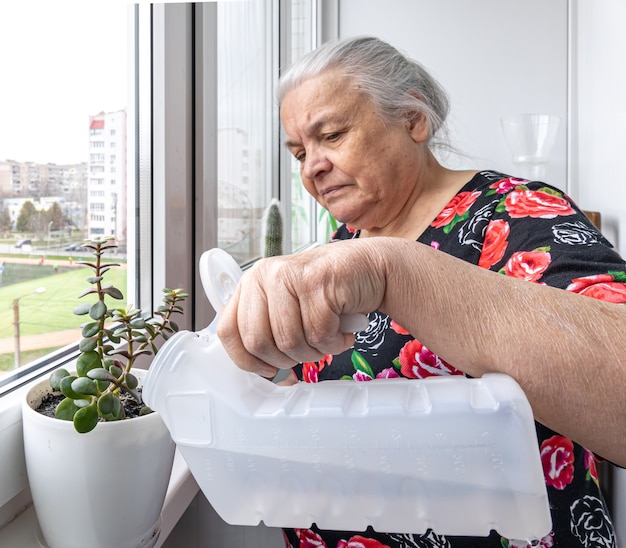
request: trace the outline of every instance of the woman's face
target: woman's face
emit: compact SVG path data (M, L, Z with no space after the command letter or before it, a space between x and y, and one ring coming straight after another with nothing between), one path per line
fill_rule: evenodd
M300 84L284 97L281 107L281 119L287 136L287 147L300 163L300 171L303 183L308 192L337 219L355 228L371 229L384 227L398 217L410 201L416 197L418 190L417 186L423 161L428 127L424 116L418 117L417 124L408 120L403 124L385 124L376 112L370 99L356 91L351 80L334 71L327 71Z

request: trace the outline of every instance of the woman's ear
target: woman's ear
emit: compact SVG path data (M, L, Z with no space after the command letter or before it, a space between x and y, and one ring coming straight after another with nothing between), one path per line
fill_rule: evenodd
M412 138L416 143L420 143L426 141L429 135L429 121L423 110L418 109L416 104L415 110L407 110L405 126ZM409 90L406 92L416 98L421 104L423 101L421 96L416 90Z
M421 143L427 140L429 136L429 121L426 115L422 111L407 113L407 119L406 126L413 140L417 143Z

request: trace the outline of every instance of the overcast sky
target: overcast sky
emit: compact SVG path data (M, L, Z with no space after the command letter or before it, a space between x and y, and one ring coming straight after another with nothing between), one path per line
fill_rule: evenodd
M18 0L0 3L0 161L11 159L19 161L50 162L59 164L88 161L88 127L89 115L123 109L128 105L127 78L127 2L106 0L77 0L37 1Z

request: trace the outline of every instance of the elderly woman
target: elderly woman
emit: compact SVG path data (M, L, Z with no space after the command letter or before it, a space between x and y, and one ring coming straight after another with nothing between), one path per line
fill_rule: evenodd
M294 379L310 383L339 378L354 382L393 377L420 379L435 375L482 375L496 370L513 376L525 390L534 411L554 530L541 541L541 546L615 546L613 527L596 478L596 453L624 465L624 424L626 415L624 367L615 359L597 360L585 341L596 337L594 322L616 317L614 304L604 304L582 319L576 306L584 298L555 289L537 288L528 281L616 303L626 303L626 264L569 198L556 188L491 171L453 171L439 164L431 150L446 118L449 106L444 91L423 68L377 38L358 38L325 45L299 61L281 80L279 99L288 148L300 164L302 181L308 192L342 224L330 244L310 252L258 262L243 278L221 318L219 335L236 363L244 368L271 377L278 368L293 368ZM417 531L410 536L376 532L323 531L316 528L284 531L288 546L345 547L507 547L511 543L494 532L487 538L444 537L436 531ZM369 328L354 335L339 333L339 315L356 312L369 313Z

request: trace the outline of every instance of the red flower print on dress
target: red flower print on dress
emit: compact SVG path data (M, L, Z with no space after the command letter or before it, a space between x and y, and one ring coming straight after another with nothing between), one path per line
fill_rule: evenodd
M357 535L350 538L348 541L344 540L340 540L337 544L337 548L391 548L387 545L382 543L377 540L369 538L365 538L361 536Z
M378 379L383 378L399 378L400 376L393 367L389 368L384 369L376 375L377 380Z
M489 188L493 190L498 194L505 194L509 192L519 185L523 184L527 181L523 179L510 178L506 178L496 182L490 185Z
M574 210L566 199L544 191L536 191L524 189L518 189L512 191L505 199L505 208L512 218L520 218L527 217L549 219L559 216L565 216L575 214Z
M373 377L367 373L362 371L356 371L352 376L353 380L359 382L365 382L373 380Z
M574 472L574 461L573 444L571 440L563 436L555 435L543 442L540 448L540 452L544 475L546 484L562 491L572 481Z
M509 223L503 220L494 220L489 223L485 231L484 241L483 246L479 260L478 265L483 268L488 269L500 261L504 255L508 245L508 237L510 233L510 227Z
M587 479L591 479L597 484L599 484L599 478L596 464L598 460L593 452L585 449L585 458L584 460L587 471Z
M622 279L626 276L623 272L611 274L601 274L578 278L574 279L567 289L569 291L597 299L616 304L621 304L626 303L626 284L622 281L616 281L616 278Z
M304 382L314 383L318 382L319 378L319 372L323 370L326 365L330 365L334 356L327 354L323 359L318 362L303 362L302 366L302 378Z
M390 326L393 331L399 334L404 335L408 335L408 331L399 324L393 320L391 320L391 324Z
M481 193L477 191L472 192L461 192L454 197L440 213L430 226L437 228L446 227L448 232L457 222L467 217L468 210L474 203Z
M517 252L512 255L501 272L508 276L521 279L528 281L535 282L539 281L545 271L551 263L551 254L546 251L536 250L528 252Z
M408 378L416 378L420 379L433 376L446 375L460 375L464 374L440 358L417 340L411 340L404 345L399 354L399 360L402 375Z
M328 548L326 544L320 535L309 529L295 529L296 534L300 542L299 548Z

